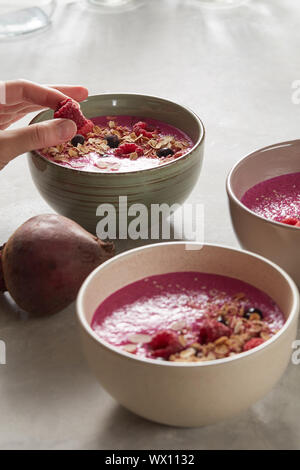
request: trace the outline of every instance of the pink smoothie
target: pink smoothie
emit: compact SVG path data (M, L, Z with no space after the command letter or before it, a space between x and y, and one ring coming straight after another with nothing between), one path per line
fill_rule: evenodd
M254 337L257 346L270 337L282 327L285 321L283 314L273 300L263 292L248 284L237 279L211 274L195 272L175 272L146 278L128 285L112 294L101 303L94 314L91 324L93 329L100 338L110 344L142 357L160 358L161 353L151 347L151 342L159 333L164 332L172 338L183 342L183 346L169 352L179 353L172 360L194 344L198 344L196 359L225 357L243 351L245 343ZM228 346L224 346L222 351L217 349L221 336L227 340ZM258 309L262 316L255 315L249 319L248 311L252 312L251 308ZM163 359L168 359L168 354L162 353Z
M300 172L295 173L285 174L266 180L250 188L242 197L241 202L248 208L257 214L267 219L283 222L290 219L300 219Z
M42 155L60 165L84 171L101 172L128 172L152 168L169 162L176 159L185 154L193 147L193 143L189 136L180 130L168 124L158 120L133 116L101 116L93 118L94 128L84 137L84 141L74 145L72 140L63 144L41 150ZM108 136L115 136L117 143L112 148L106 138ZM126 149L126 144L130 144L132 148ZM161 151L166 151L166 155L160 155ZM139 128L140 123L144 126Z

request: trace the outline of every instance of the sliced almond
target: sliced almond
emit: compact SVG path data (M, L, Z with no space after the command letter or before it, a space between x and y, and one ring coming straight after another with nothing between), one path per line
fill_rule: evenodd
M107 162L96 161L94 164L100 169L103 169L104 170L109 168L108 164L107 163Z
M120 164L116 162L110 162L110 164L109 168L112 170L116 170L120 168Z
M180 357L185 359L189 358L193 356L195 356L196 350L194 348L190 347L191 348L188 348L180 352Z
M123 346L123 349L127 352L128 352L132 353L136 351L137 347L135 344L127 344Z
M85 162L69 161L69 163L72 167L77 168L82 168L86 166L86 163Z
M147 343L151 341L151 336L146 334L136 334L132 335L128 338L131 343L141 344L142 343Z

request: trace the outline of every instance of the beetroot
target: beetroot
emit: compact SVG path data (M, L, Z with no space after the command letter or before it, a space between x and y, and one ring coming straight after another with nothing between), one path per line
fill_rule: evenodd
M37 314L53 314L68 306L75 298L82 283L89 273L96 267L114 255L114 244L102 241L85 230L76 223L69 219L59 215L45 214L31 218L18 228L5 245L0 248L0 291L8 290L15 301L20 307L30 313Z

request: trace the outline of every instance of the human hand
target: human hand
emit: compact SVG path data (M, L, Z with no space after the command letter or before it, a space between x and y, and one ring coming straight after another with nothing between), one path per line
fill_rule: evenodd
M55 109L60 101L70 97L77 101L83 101L88 95L88 90L80 86L44 86L25 80L0 82L0 170L11 160L17 156L27 151L57 145L71 139L76 133L76 126L73 121L66 119L55 119L31 125L24 128L10 130L6 130L9 126L31 112L38 111L47 108Z

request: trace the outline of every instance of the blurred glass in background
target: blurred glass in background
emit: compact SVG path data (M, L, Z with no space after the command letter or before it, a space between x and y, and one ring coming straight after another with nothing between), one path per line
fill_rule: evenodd
M193 0L194 5L198 2L199 6L218 7L226 7L237 6L248 2L250 0Z
M100 12L105 12L109 13L120 12L137 8L143 4L145 0L93 0L86 0L86 4L92 7L94 7ZM152 0L146 0L147 2Z
M0 5L0 39L12 38L27 34L44 29L50 24L52 15L55 9L56 4L56 0L9 0L11 1L1 0Z
M88 0L88 2L94 5L98 6L111 7L115 7L122 6L131 2L133 0Z

